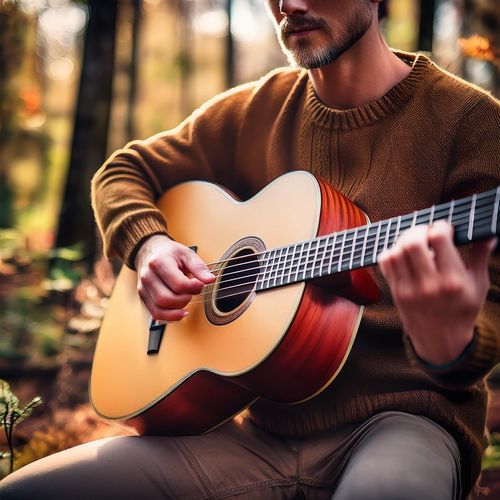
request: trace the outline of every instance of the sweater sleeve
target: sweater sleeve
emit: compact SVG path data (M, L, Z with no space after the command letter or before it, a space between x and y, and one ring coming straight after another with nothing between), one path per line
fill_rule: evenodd
M166 190L181 182L197 179L229 184L239 128L252 92L252 83L237 88L216 97L197 110L175 129L161 133L143 141L134 141L114 153L96 173L92 181L92 202L97 224L103 238L104 254L108 257L116 256L130 268L134 268L135 253L145 239L154 234L167 234L167 223L160 211L156 209L155 202Z
M500 185L500 103L486 94L472 106L458 125L452 147L449 170L444 193L444 200L455 199L495 188ZM405 350L412 363L424 371L438 384L445 387L459 389L476 383L484 378L500 359L500 252L498 245L489 264L491 285L484 305L477 319L472 342L457 359L445 366L432 366L417 357L408 338L405 339ZM461 248L462 255L466 263L471 246Z

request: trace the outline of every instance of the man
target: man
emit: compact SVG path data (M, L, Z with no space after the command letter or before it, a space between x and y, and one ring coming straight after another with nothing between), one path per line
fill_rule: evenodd
M467 265L453 244L452 228L443 222L409 230L382 256L374 277L383 294L379 302L366 308L351 355L335 383L314 399L292 407L259 399L241 425L231 422L202 437L172 438L164 437L118 438L77 447L22 469L3 482L2 498L18 498L36 490L37 497L106 498L225 498L450 499L465 497L478 477L484 440L486 396L483 378L498 360L500 259L492 256L495 240L479 242L463 252ZM165 221L153 204L163 191L182 181L199 178L220 183L246 200L279 175L299 167L327 180L376 221L420 209L442 201L490 189L500 184L498 129L500 124L499 103L482 91L442 71L424 57L390 51L379 32L377 12L379 0L267 0L282 46L291 61L302 69L278 69L260 81L243 86L215 98L172 131L128 145L105 164L94 178L93 200L107 255L117 255L138 273L138 292L156 320L178 321L188 314L190 299L215 278L194 252L168 238ZM488 283L488 260L493 284Z

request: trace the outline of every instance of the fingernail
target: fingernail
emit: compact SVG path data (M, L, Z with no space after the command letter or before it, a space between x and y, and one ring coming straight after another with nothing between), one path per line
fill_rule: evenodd
M182 317L183 318L189 315L189 311L184 311Z
M208 279L216 278L215 277L215 275L209 271L207 270L203 272L203 277L204 277Z

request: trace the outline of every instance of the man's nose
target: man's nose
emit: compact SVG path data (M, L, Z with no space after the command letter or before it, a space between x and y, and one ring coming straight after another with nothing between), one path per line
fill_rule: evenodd
M279 5L280 9L280 13L283 15L302 14L306 13L308 9L308 4L307 0L280 0Z

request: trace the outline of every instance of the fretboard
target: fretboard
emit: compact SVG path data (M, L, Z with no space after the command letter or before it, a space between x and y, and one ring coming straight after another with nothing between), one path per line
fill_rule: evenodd
M499 234L500 186L493 190L458 200L445 203L404 215L319 237L287 246L268 250L259 256L261 270L257 282L256 290L260 291L276 287L374 265L377 263L379 255L394 244L403 231L418 225L429 224L439 220L446 220L454 226L454 241L457 246Z

